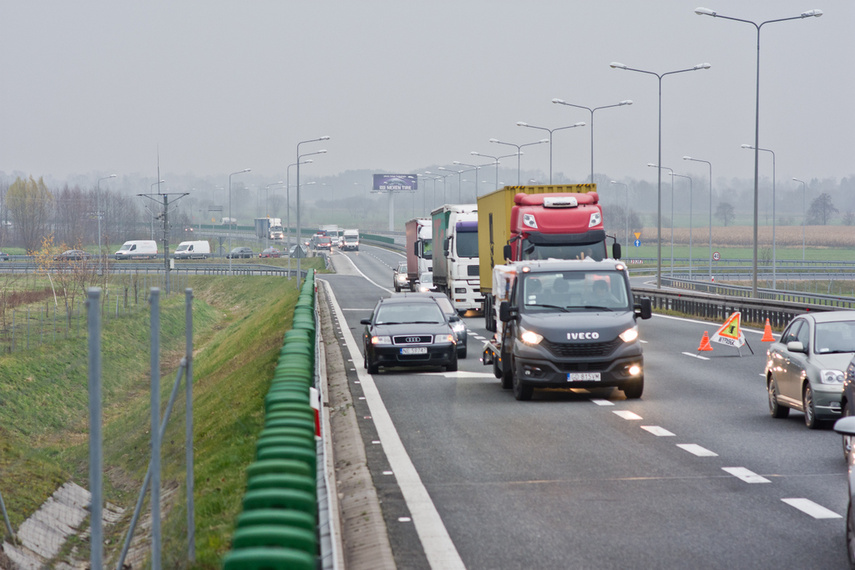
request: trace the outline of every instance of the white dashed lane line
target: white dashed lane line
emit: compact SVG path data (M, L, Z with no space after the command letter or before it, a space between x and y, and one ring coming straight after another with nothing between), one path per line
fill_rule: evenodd
M591 399L590 401L595 404L599 406L613 406L616 405L612 402L608 400L602 399Z
M771 483L771 481L743 467L724 467L723 470L728 473L747 483Z
M701 457L716 457L719 455L697 444L677 444L677 447L682 449L696 456Z
M832 519L843 518L842 516L806 498L785 498L781 501L807 514L815 519Z
M675 436L675 434L666 429L659 426L639 426L643 429L654 435L659 436Z
M635 413L631 411L627 410L616 410L612 412L625 420L640 420L644 418Z

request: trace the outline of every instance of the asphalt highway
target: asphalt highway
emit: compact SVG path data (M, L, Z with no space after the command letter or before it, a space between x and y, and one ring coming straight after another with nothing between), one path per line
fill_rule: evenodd
M393 294L392 271L402 254L363 245L359 252L333 253L336 274L319 276L330 284L340 325L351 390L372 476L380 494L392 549L399 568L541 569L638 568L727 568L845 568L846 467L839 436L829 429L808 431L799 412L781 421L769 417L763 376L765 352L761 331L743 330L753 351L714 344L712 352L698 352L703 332L713 333L719 325L657 315L639 324L645 353L645 392L640 400L626 400L619 390L536 391L531 402L518 402L478 359L487 334L480 314L463 318L470 330L467 356L454 374L432 369L394 370L368 376L362 366L360 319L368 317L378 297Z

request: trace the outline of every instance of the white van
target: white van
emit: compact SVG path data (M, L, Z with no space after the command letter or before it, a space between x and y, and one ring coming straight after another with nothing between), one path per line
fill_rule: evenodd
M180 243L174 253L174 259L207 259L211 254L209 241L203 240L199 241L185 241Z
M352 250L359 251L359 231L355 229L348 229L344 230L340 247L341 250Z
M125 242L115 254L116 260L135 259L152 259L156 258L158 252L155 240L133 240Z

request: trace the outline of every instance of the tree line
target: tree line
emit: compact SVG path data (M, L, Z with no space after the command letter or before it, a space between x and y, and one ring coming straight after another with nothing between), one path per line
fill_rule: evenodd
M99 215L101 235L100 243L105 245L149 236L152 213L140 206L138 198L123 195L105 188L83 188L66 184L58 189L50 189L41 177L37 179L31 176L27 178L19 177L6 187L0 187L0 248L12 246L23 247L30 255L41 249L45 236L51 236L54 242L76 247L98 243ZM157 228L162 230L158 221Z

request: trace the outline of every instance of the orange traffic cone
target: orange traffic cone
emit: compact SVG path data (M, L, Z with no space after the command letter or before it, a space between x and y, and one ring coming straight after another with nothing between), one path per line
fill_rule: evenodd
M713 349L710 344L708 333L709 332L705 331L702 338L700 345L697 352L704 351L712 351Z
M772 334L769 319L767 318L765 323L764 334L760 342L774 342L776 340Z

